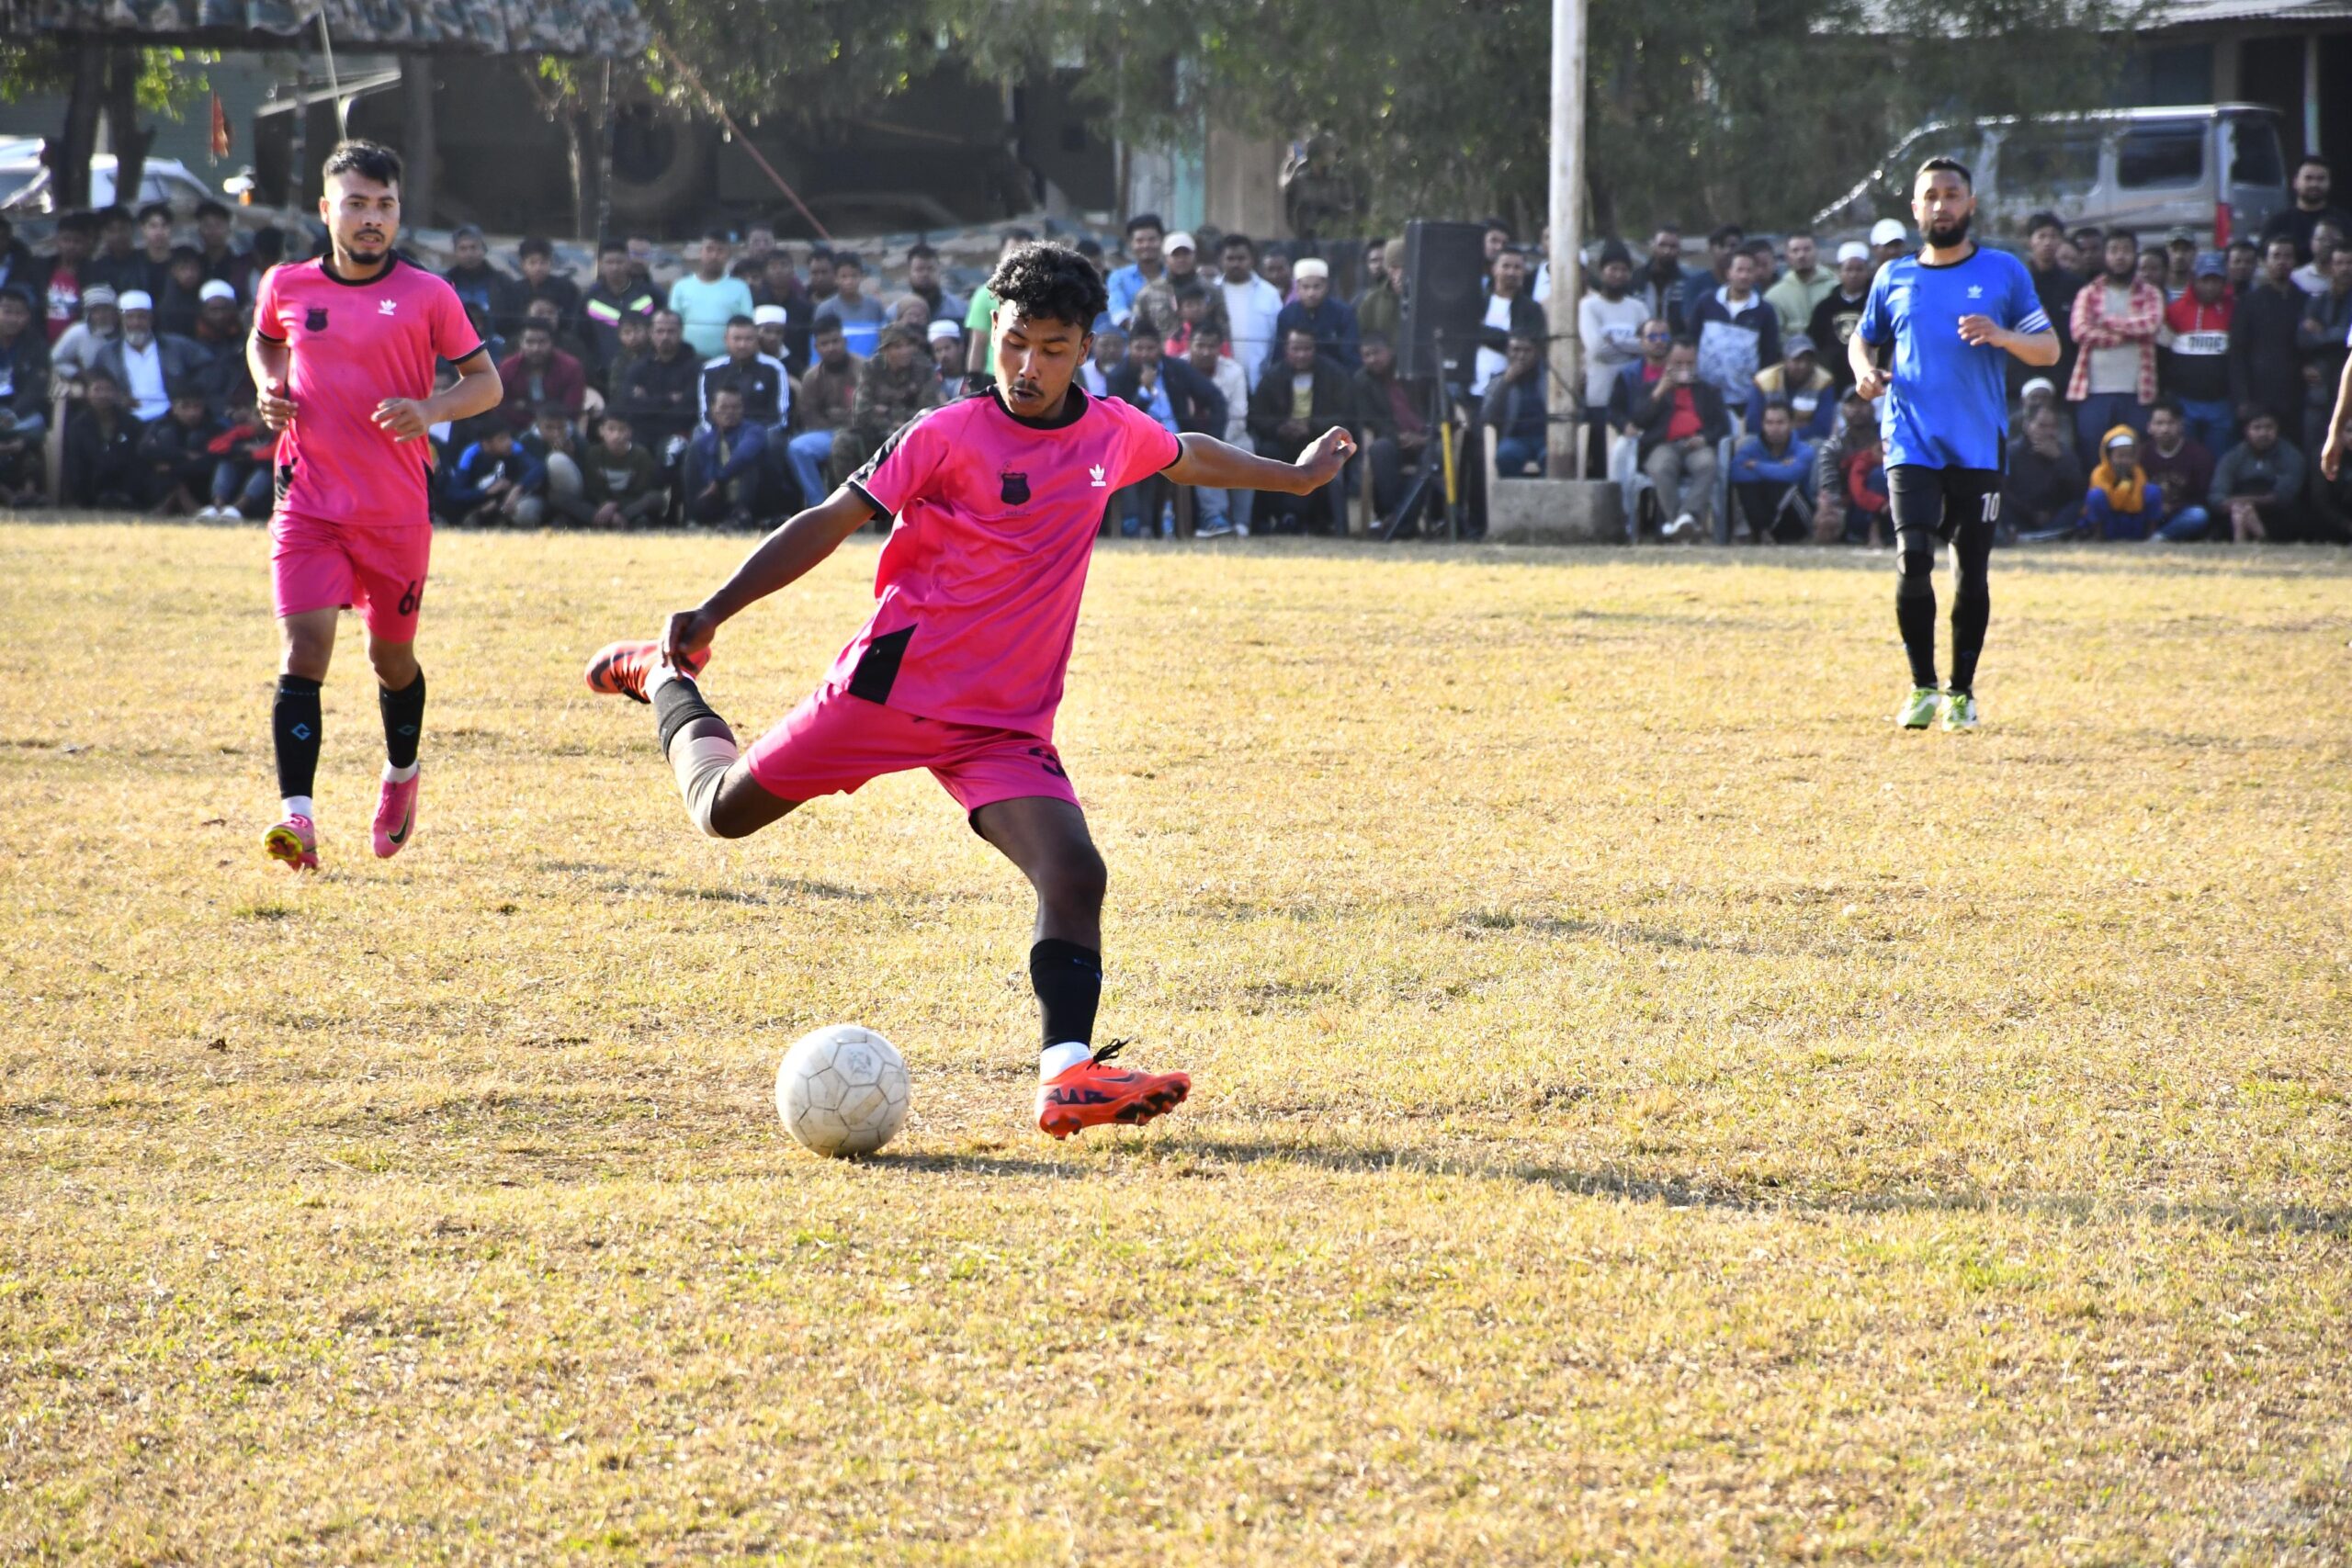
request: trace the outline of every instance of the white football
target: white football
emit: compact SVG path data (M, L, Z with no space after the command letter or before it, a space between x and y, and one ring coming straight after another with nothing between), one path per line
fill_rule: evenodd
M818 1154L833 1157L865 1154L880 1148L898 1133L905 1121L910 1102L909 1077L901 1055L885 1037L863 1027L843 1024L820 1028L797 1040L784 1055L777 1076L776 1102L784 1125L800 1144Z

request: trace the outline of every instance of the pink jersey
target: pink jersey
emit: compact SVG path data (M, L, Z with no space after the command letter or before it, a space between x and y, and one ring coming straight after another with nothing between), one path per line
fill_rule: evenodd
M394 257L384 272L366 282L349 282L328 270L326 258L274 268L263 278L256 302L254 331L266 341L289 344L295 421L279 438L279 511L348 526L407 526L429 522L427 475L431 450L424 439L399 443L372 422L376 410L386 399L432 396L437 359L464 360L483 347L455 292L443 278Z
M828 685L927 718L1014 730L1049 740L1071 649L1092 545L1113 492L1166 468L1182 456L1178 438L1123 400L1091 399L1074 384L1060 416L1049 424L1020 420L989 392L918 415L848 481L880 512L897 518L877 566L876 612L832 667Z

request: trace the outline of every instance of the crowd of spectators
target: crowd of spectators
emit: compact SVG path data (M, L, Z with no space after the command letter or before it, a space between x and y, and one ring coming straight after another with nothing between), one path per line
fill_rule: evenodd
M1657 228L1642 256L1612 238L1589 253L1577 323L1586 356L1579 397L1556 396L1545 358L1550 280L1498 219L1485 224L1482 328L1458 384L1437 389L1399 376L1404 243L1379 240L1329 257L1230 233L1193 237L1144 213L1126 223L1123 257L1078 243L1104 273L1109 302L1080 382L1091 395L1124 399L1162 423L1289 458L1331 423L1355 430L1366 459L1323 493L1303 498L1138 486L1110 498L1104 525L1132 536L1172 534L1182 514L1199 534L1341 530L1351 488L1383 523L1426 502L1440 415L1484 434L1498 479L1544 473L1550 425L1582 419L1589 472L1619 477L1641 531L1668 539L1882 543L1891 536L1875 406L1855 396L1846 350L1877 270L1912 246L1898 220L1826 254L1809 233L1771 242L1726 224L1707 235L1704 265L1685 265L1679 231ZM852 247L788 251L759 225L741 242L709 233L667 286L655 282L643 240L605 243L586 288L557 270L554 246L537 238L495 259L478 230L457 231L446 273L499 364L506 398L488 415L434 432L435 513L449 525L760 526L831 491L908 418L975 385L987 372L988 290L958 296L929 245L915 244L892 284ZM2334 204L2327 164L2312 158L2297 171L2294 203L2256 235L2213 252L2184 231L2159 246L2040 216L2030 223L2025 257L2064 352L2046 376L2014 366L2004 538L2352 539L2352 479L2330 483L2315 463L2352 330L2352 220ZM222 519L267 513L274 444L256 421L243 350L256 281L304 243L270 229L240 250L227 209L208 203L184 237L167 208L66 214L38 257L0 220L0 505L38 503L48 454L64 503ZM1474 530L1487 464L1463 452Z

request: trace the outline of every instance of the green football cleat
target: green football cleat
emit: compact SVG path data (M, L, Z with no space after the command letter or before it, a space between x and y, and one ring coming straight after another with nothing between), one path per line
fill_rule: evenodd
M1938 692L1933 688L1915 687L1896 716L1896 722L1904 728L1925 729L1934 722L1939 699Z
M1976 728L1980 720L1977 706L1971 694L1954 692L1946 696L1942 710L1942 728L1948 732L1968 731Z

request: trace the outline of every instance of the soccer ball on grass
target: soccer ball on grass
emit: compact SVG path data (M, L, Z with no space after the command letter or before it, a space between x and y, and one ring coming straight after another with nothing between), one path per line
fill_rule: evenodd
M885 1145L902 1127L910 1102L909 1078L902 1056L882 1035L855 1025L832 1025L814 1031L795 1043L785 1055L777 1076L776 1100L782 1122L796 1139L814 1153L835 1157L870 1153Z

